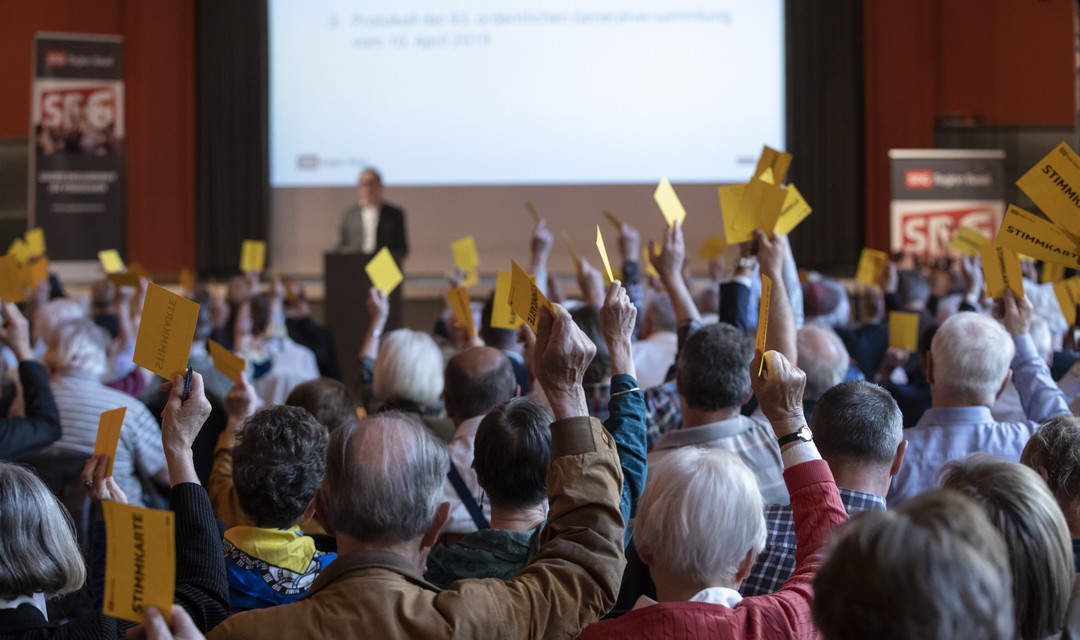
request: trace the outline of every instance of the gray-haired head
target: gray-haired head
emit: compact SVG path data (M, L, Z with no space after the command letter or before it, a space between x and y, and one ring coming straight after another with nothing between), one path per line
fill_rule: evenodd
M948 318L937 330L931 343L931 390L935 400L947 399L953 403L962 403L972 406L992 406L1008 374L1011 361L1015 351L1013 340L1001 325L989 317L972 312L961 312Z
M804 400L816 401L829 389L844 381L850 364L850 357L844 343L831 327L818 323L808 323L797 331L797 346L799 357L799 367L806 373L806 384L804 392Z
M838 463L880 465L891 465L896 457L897 450L903 438L902 414L894 398L886 391L877 385L864 381L841 382L824 393L815 405L810 425L815 437L815 442L822 456L832 464Z
M1028 442L1021 456L1021 462L1030 467L1042 476L1061 508L1071 528L1076 529L1080 524L1080 418L1073 416L1063 416L1044 423Z
M359 542L375 545L393 545L418 539L431 527L442 499L442 488L451 463L445 445L420 423L398 412L386 412L342 426L331 434L327 450L326 477L321 491L318 510L333 530Z

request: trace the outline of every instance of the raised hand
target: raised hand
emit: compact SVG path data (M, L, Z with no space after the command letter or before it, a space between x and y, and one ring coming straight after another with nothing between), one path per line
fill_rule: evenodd
M556 419L589 415L582 384L585 371L595 355L596 347L573 321L569 313L561 305L553 305L554 315L546 308L541 309L534 353L534 375L547 396Z
M776 351L768 351L763 354L759 351L750 365L751 385L762 411L773 427L774 431L778 437L793 433L806 424L802 403L806 380L805 373L793 364L782 354ZM764 367L759 366L764 359ZM757 375L760 368L761 376Z
M10 347L19 361L28 360L34 358L30 341L29 323L14 303L0 301L0 315L2 315L2 325L0 325L0 340Z
M127 505L127 499L126 495L115 482L112 476L106 477L109 459L108 454L95 454L87 460L81 475L83 483L92 499L100 501L107 500Z
M601 329L610 354L612 374L627 374L637 378L632 353L632 337L638 309L630 302L628 294L619 281L614 281L608 289L604 304L600 311L600 319Z

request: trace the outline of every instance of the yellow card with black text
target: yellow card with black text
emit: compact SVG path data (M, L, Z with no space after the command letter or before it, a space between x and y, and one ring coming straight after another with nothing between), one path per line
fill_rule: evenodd
M155 605L169 619L171 615L174 596L176 567L174 514L170 511L155 510L108 501L101 501L106 529L106 561L103 603L105 614L134 622L143 622L147 605Z
M168 380L186 369L199 311L198 304L151 282L148 287L137 337L133 362Z
M971 256L978 255L981 248L991 240L981 233L969 227L960 227L957 230L950 244L951 248L965 255Z
M673 226L677 223L681 224L685 220L686 212L673 187L666 177L661 180L654 193L654 198L669 226Z
M983 246L980 250L983 272L990 298L1000 298L1006 289L1012 289L1017 298L1024 298L1021 267L1018 255L1013 250L990 243Z
M103 412L100 416L94 451L94 455L106 454L108 458L106 477L112 477L116 453L124 418L126 413L126 406Z
M519 266L516 262L512 261L512 272L510 298L511 307L533 331L537 331L540 311L543 307L554 313L551 304L533 281L530 275Z
M918 340L919 314L894 311L889 313L889 348L902 349L914 353L918 351Z
M1063 141L1015 183L1035 203L1050 220L1074 237L1080 237L1080 157Z
M241 379L241 375L246 369L246 360L242 358L212 339L208 339L207 343L209 354L213 361L215 368L235 383L239 383Z
M769 315L771 303L772 280L767 276L763 274L761 276L762 282L758 321L755 346L757 350L764 354L766 345ZM759 368L758 375L760 378L764 364L764 358L762 358Z
M1070 237L1063 232L1054 224L1014 205L1010 205L1000 225L995 242L1000 246L1009 248L1017 252L1045 262L1075 268L1080 266L1080 250Z
M516 330L522 325L522 318L515 313L510 304L512 272L497 272L496 281L492 306L491 324L493 328Z
M400 284L403 280L403 275L388 248L384 247L366 264L365 270L373 286L381 291L386 295L390 295Z

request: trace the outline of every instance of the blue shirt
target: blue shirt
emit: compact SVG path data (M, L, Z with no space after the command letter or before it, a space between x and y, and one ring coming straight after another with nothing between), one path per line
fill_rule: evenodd
M1023 448L1041 423L1053 418L1071 414L1064 396L1054 382L1046 364L1038 355L1030 336L1026 334L1014 339L1016 352L1012 362L1013 380L1028 420L1023 422L996 422L987 406L939 407L928 409L915 426L904 432L908 445L904 463L894 479L887 499L894 506L935 487L938 472L949 461L963 458L972 453L985 452L1009 461L1018 462Z
M766 546L759 555L752 572L738 591L745 597L771 594L779 590L794 570L796 562L797 543L792 509L791 505L768 505L765 509L767 536ZM883 510L887 507L884 498L873 494L850 490L840 487L839 494L849 516L858 512L873 510Z

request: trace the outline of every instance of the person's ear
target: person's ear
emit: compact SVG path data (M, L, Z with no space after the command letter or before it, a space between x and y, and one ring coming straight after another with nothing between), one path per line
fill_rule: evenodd
M330 524L329 511L326 506L323 494L323 489L321 486L316 492L312 502L314 506L314 511L313 516L316 517L329 537L336 537L336 532Z
M930 384L934 384L934 378L933 359L932 352L928 351L926 353L924 368L924 373L928 383Z
M1011 367L1007 372L1005 377L995 396L995 400L1001 396L1011 382L1012 376L1012 372Z
M438 507L434 518L431 525L422 537L420 545L421 549L426 549L434 546L435 542L438 540L439 534L449 518L450 510L450 502L441 502Z
M755 565L758 555L753 549L750 549L740 564L738 571L735 576L735 584L740 585L749 577Z
M300 522L303 523L310 521L314 517L316 510L316 497L318 494L317 492L315 497L314 496L305 509L301 518Z
M890 469L890 477L895 477L901 469L905 456L908 443L909 442L903 439L898 446Z
M520 384L515 384L513 393L512 397L516 398L521 396L521 388Z

